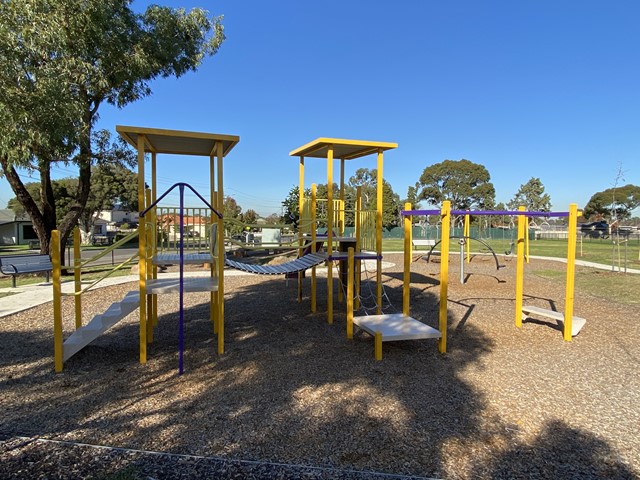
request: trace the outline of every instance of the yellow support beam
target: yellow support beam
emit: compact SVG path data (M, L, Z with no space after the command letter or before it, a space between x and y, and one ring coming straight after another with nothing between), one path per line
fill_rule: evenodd
M51 237L52 276L53 296L54 335L54 359L55 371L58 373L63 371L63 334L61 304L61 261L60 238L58 230L53 230Z
M146 363L147 359L147 336L146 285L146 236L145 227L146 219L140 216L138 228L138 240L139 244L138 251L139 258L138 262L139 270L139 293L140 297L139 316L140 321L139 330L139 346L140 350L139 355L139 359L140 363ZM138 162L138 207L140 211L145 210L145 186L144 169L145 139L144 135L137 136Z
M348 258L347 281L347 319L346 332L348 340L353 338L353 320L354 316L353 311L354 282L354 247L348 247Z
M439 320L439 328L441 336L438 342L438 349L440 353L445 353L447 346L448 303L448 279L449 257L450 239L451 213L451 206L450 201L444 201L441 210L441 242L440 287Z
M81 280L81 240L79 227L76 226L73 231L74 268L74 290L75 294L74 296L75 318L75 328L78 329L82 326L82 302L80 293L82 289Z
M378 331L378 332L375 333L375 358L378 362L382 360L382 333Z
M317 225L316 221L317 185L314 183L311 188L311 231L312 251L317 253L316 233ZM311 272L311 310L314 314L317 310L317 275L316 266L314 265Z
M333 146L329 144L327 152L327 202L328 214L327 223L328 227L327 236L327 251L330 256L332 252L333 242L333 157ZM328 324L333 324L333 262L328 262L327 285L327 320Z
M515 311L515 323L516 327L522 327L522 311L523 299L524 277L525 238L528 221L526 215L518 215L517 239L516 278ZM525 207L523 206L519 206L518 211L525 212Z
M215 172L215 154L212 152L209 157L210 196L210 203L215 209L219 211L221 210L217 203L217 196L215 187L216 183ZM218 297L217 292L210 292L210 319L213 325L213 331L216 336L218 333ZM213 257L216 253L212 248L211 252L212 258L211 271L211 275L218 277L217 266L218 259ZM212 211L210 220L211 226L215 223L216 225L215 234L217 237L217 217ZM210 238L211 245L217 244L217 238ZM211 227L209 230L211 236L214 236L214 231Z
M217 266L218 270L218 290L217 294L218 302L218 329L217 348L218 354L224 354L224 277L223 270L225 261L224 234L224 223L222 218L218 218L217 238L218 252ZM222 141L218 141L216 146L217 166L217 204L219 209L223 209L224 201L223 174L224 145Z
M382 312L382 233L383 195L383 149L379 147L377 154L377 171L376 206L377 213L376 220L376 251L377 255L376 266L377 266L376 273L376 312L379 316Z
M410 268L412 256L412 216L404 216L404 262L403 285L403 315L409 316L410 308L410 274L411 276ZM405 203L403 208L407 211L412 209L411 203Z
M148 217L145 222L149 228L144 229L146 237L145 242L147 246L147 254L146 264L147 280L153 277L153 266L151 257L148 253L155 254L153 238L152 233L155 233L155 225L153 217L153 211L147 213ZM153 343L153 330L155 313L153 309L153 298L156 295L147 295L147 343ZM151 193L150 189L146 189L145 192L146 205L151 205Z
M299 160L299 202L298 206L299 210L299 223L302 222L304 206L304 158L302 155ZM298 303L302 303L302 290L303 272L298 272L297 277L297 297ZM303 256L303 246L304 242L303 235L303 230L299 225L298 232L298 242L299 246L298 253L298 257ZM312 311L314 311L312 304Z
M573 203L569 206L568 229L568 243L567 262L566 281L565 302L564 325L563 337L565 341L572 341L572 326L574 306L575 272L575 264L577 237L577 223L578 213L577 204Z
M470 238L469 240L470 234L470 215L465 213L464 219L464 223L463 236L467 238L465 238L465 245L466 263L470 263Z

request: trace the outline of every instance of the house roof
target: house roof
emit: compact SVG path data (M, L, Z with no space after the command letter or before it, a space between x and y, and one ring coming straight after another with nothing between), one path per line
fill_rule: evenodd
M30 222L31 220L27 215L21 216L16 215L14 211L10 209L0 209L0 224L4 224L9 223L20 221L21 222Z

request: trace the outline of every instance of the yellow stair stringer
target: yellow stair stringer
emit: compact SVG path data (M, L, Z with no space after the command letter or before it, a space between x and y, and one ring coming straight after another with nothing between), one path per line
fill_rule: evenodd
M66 361L114 325L134 311L139 307L139 291L129 291L121 301L115 302L102 314L97 315L89 322L85 325L79 328L63 342L63 361Z

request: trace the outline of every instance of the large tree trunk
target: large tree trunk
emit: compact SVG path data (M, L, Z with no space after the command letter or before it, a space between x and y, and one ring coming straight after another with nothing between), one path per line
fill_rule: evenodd
M50 249L51 229L47 228L48 223L35 202L25 187L21 179L13 166L9 164L8 160L4 157L0 157L0 162L6 178L15 194L17 199L24 208L31 220L35 231L40 242L41 253L46 254L50 254ZM55 226L55 214L54 212L53 221Z
M61 221L58 227L60 233L61 249L61 253L64 257L64 250L67 240L72 232L73 228L78 224L78 220L87 202L90 192L91 170L91 161L92 157L90 148L89 135L81 146L80 154L77 160L77 164L79 168L78 186L75 199L65 216Z

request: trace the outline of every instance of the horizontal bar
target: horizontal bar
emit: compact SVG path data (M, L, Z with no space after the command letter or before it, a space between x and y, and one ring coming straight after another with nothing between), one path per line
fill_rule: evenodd
M466 215L466 214L479 216L484 215L504 215L513 216L524 215L528 217L568 217L570 212L549 212L529 211L485 210L476 211L458 210L452 210L451 215ZM401 210L401 216L435 215L441 215L441 210Z

